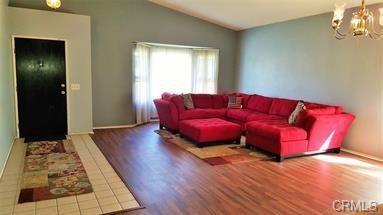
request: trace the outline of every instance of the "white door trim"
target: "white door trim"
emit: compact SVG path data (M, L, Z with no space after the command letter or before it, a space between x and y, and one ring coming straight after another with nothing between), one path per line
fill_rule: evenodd
M17 88L17 78L16 65L15 44L15 38L23 38L32 39L49 40L60 41L64 41L65 45L65 63L66 69L65 67L66 83L66 92L67 124L67 136L70 132L70 122L69 118L70 114L70 99L69 101L70 96L69 77L68 56L68 50L67 39L54 38L38 37L34 36L12 35L12 45L13 67L14 89L15 112L16 123L17 133L17 138L20 138L19 123L18 105Z

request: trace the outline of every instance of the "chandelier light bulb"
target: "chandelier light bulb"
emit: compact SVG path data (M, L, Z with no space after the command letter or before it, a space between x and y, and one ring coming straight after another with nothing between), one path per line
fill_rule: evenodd
M383 28L383 8L380 8L379 11L380 12L379 21L380 26L382 26Z
M346 3L343 3L339 4L335 4L335 8L334 13L333 21L337 20L341 21L343 19L345 10Z
M46 0L47 5L51 8L54 9L58 9L61 5L61 1L59 0Z

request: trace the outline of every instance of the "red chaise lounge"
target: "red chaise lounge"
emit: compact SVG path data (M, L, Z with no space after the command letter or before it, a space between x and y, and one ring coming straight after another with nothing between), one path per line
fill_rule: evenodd
M172 132L178 132L180 123L184 120L215 118L223 119L237 124L241 126L242 131L246 136L246 145L267 151L276 155L278 161L282 161L284 158L301 155L333 151L334 152L339 152L344 137L355 116L343 112L343 108L338 106L332 106L305 102L306 109L298 121L300 122L293 125L288 124L288 117L294 110L298 102L297 100L293 100L260 96L255 94L251 95L241 93L227 94L192 94L194 109L185 109L182 96L164 93L161 99L155 99L154 103L158 112L161 129L166 128ZM227 109L228 96L233 96L242 97L242 109Z

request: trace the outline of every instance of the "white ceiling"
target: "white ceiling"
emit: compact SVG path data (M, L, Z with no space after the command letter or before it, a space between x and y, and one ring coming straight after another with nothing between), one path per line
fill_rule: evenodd
M219 25L235 30L241 30L263 25L289 20L329 12L333 10L335 2L346 2L348 7L360 6L362 0L149 0L152 2L181 12L189 15L194 16ZM366 0L367 5L368 4L383 2L383 0Z

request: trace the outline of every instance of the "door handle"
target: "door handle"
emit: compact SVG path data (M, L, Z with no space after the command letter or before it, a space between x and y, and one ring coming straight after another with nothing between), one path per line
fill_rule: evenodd
M61 94L64 95L67 93L65 91L61 91Z

